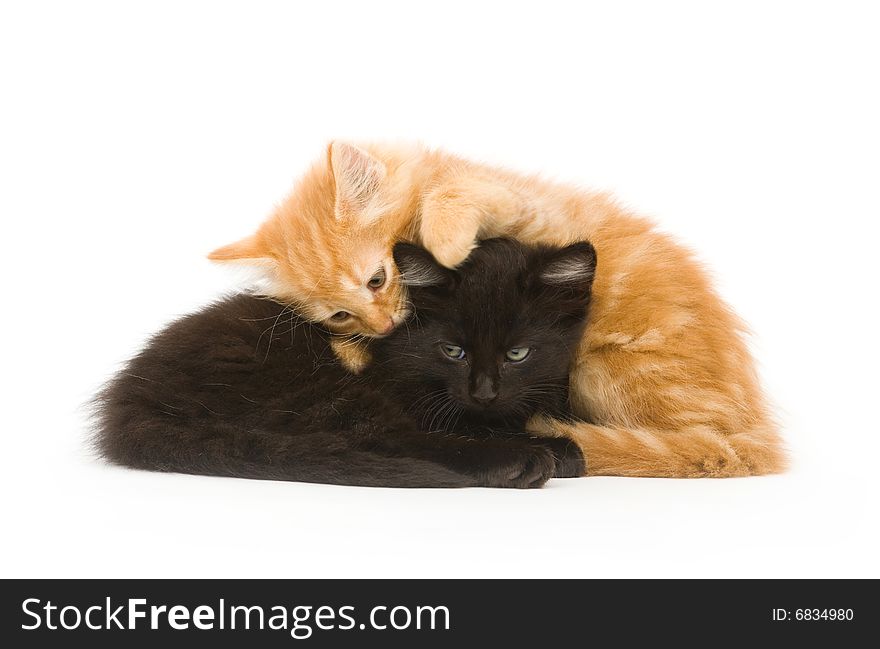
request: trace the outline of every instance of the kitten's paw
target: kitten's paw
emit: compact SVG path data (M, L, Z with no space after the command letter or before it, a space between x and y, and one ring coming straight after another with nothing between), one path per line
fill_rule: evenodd
M558 430L562 422L559 420L546 415L535 415L527 422L526 429L527 433L540 437L556 438L560 436Z
M568 478L583 477L586 473L586 464L584 456L578 445L572 440L568 438L543 438L541 441L549 446L554 457L555 463L555 471L553 477L560 478Z
M557 419L543 415L539 415L532 418L526 426L527 432L537 437L543 442L549 445L556 459L556 470L554 476L559 478L582 477L586 475L586 460L578 444L570 437L564 436L566 432L565 423Z
M467 219L454 219L446 216L444 212L436 213L431 218L424 221L420 233L421 242L424 247L429 250L439 263L448 268L454 268L461 264L477 246L477 237L478 229L475 223L472 228L466 226Z
M370 362L371 358L366 345L355 342L350 338L342 338L338 337L332 339L330 343L332 350L343 366L349 371L355 374L361 373Z
M720 478L731 477L744 477L750 475L748 468L731 448L730 452L719 453L708 455L695 461L692 473L697 477Z
M476 242L472 241L465 242L447 241L436 242L433 247L429 245L426 246L440 264L448 268L455 268L463 262L477 246Z
M535 445L527 447L514 447L507 453L500 453L496 459L497 464L484 473L485 486L509 488L534 488L542 486L554 475L556 464L552 451L546 445Z

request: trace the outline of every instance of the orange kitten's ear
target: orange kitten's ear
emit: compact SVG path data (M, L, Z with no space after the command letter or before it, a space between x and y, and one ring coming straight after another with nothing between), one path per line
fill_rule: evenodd
M274 257L266 248L256 234L236 242L222 247L215 250L208 255L208 259L219 262L234 261L244 261L257 263L266 262L274 262Z
M386 165L366 151L353 145L341 142L332 142L328 149L328 155L336 186L336 218L356 216L364 209L379 189L386 176Z
M278 264L276 258L256 234L234 243L222 247L215 250L208 255L209 260L223 263L227 268L231 268L234 272L236 281L248 285L258 293L268 295L276 294L279 286L278 279Z

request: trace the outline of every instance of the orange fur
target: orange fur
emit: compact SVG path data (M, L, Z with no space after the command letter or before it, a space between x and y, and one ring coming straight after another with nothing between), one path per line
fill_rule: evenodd
M359 337L381 336L406 318L405 295L399 283L391 252L394 241L400 237L407 224L404 219L413 212L416 196L411 176L412 163L403 158L388 164L378 163L361 149L345 144L333 144L328 149L326 158L312 167L256 233L240 241L215 250L208 257L217 262L245 262L260 268L265 281L264 292L296 309L303 316L323 324L339 337L333 347L355 370L367 362ZM386 272L386 283L378 290L370 290L367 283L380 268ZM351 316L343 321L332 320L332 315L344 311Z
M444 153L417 148L371 146L364 149L334 143L326 160L313 168L290 197L253 237L211 254L217 260L265 258L271 274L271 295L295 303L308 318L325 321L330 309L347 309L358 316L345 328L329 326L338 333L376 335L384 318L393 317L396 324L406 313L397 276L390 277L383 300L340 284L340 278L362 282L373 258L389 264L391 245L396 238L417 239L448 267L460 264L480 238L503 236L560 245L587 238L597 248L598 263L590 321L570 377L574 413L586 423L532 422L535 433L573 438L584 450L589 475L720 477L764 474L783 471L786 461L780 438L771 420L743 339L743 325L719 298L691 254L646 221L623 210L609 197L473 163ZM358 347L354 352L339 345L340 356L355 370L367 360Z

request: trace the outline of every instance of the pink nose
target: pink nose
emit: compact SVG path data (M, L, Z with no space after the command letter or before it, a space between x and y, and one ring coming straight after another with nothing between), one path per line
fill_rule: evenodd
M391 332L394 328L394 322L390 317L382 330L379 331L380 334L385 335Z

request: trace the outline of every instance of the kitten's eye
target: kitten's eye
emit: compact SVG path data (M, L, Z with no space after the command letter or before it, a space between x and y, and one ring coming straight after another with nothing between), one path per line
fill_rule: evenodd
M462 347L456 345L446 344L441 344L441 350L445 356L455 360L463 360L465 357L465 353Z
M329 320L336 322L342 322L348 319L352 315L345 311L338 311L331 316Z
M368 281L367 286L372 290L376 290L380 288L385 284L386 280L386 273L383 267Z
M518 348L513 348L507 351L505 356L508 361L513 362L519 362L524 360L530 355L531 349L527 347L520 347Z

